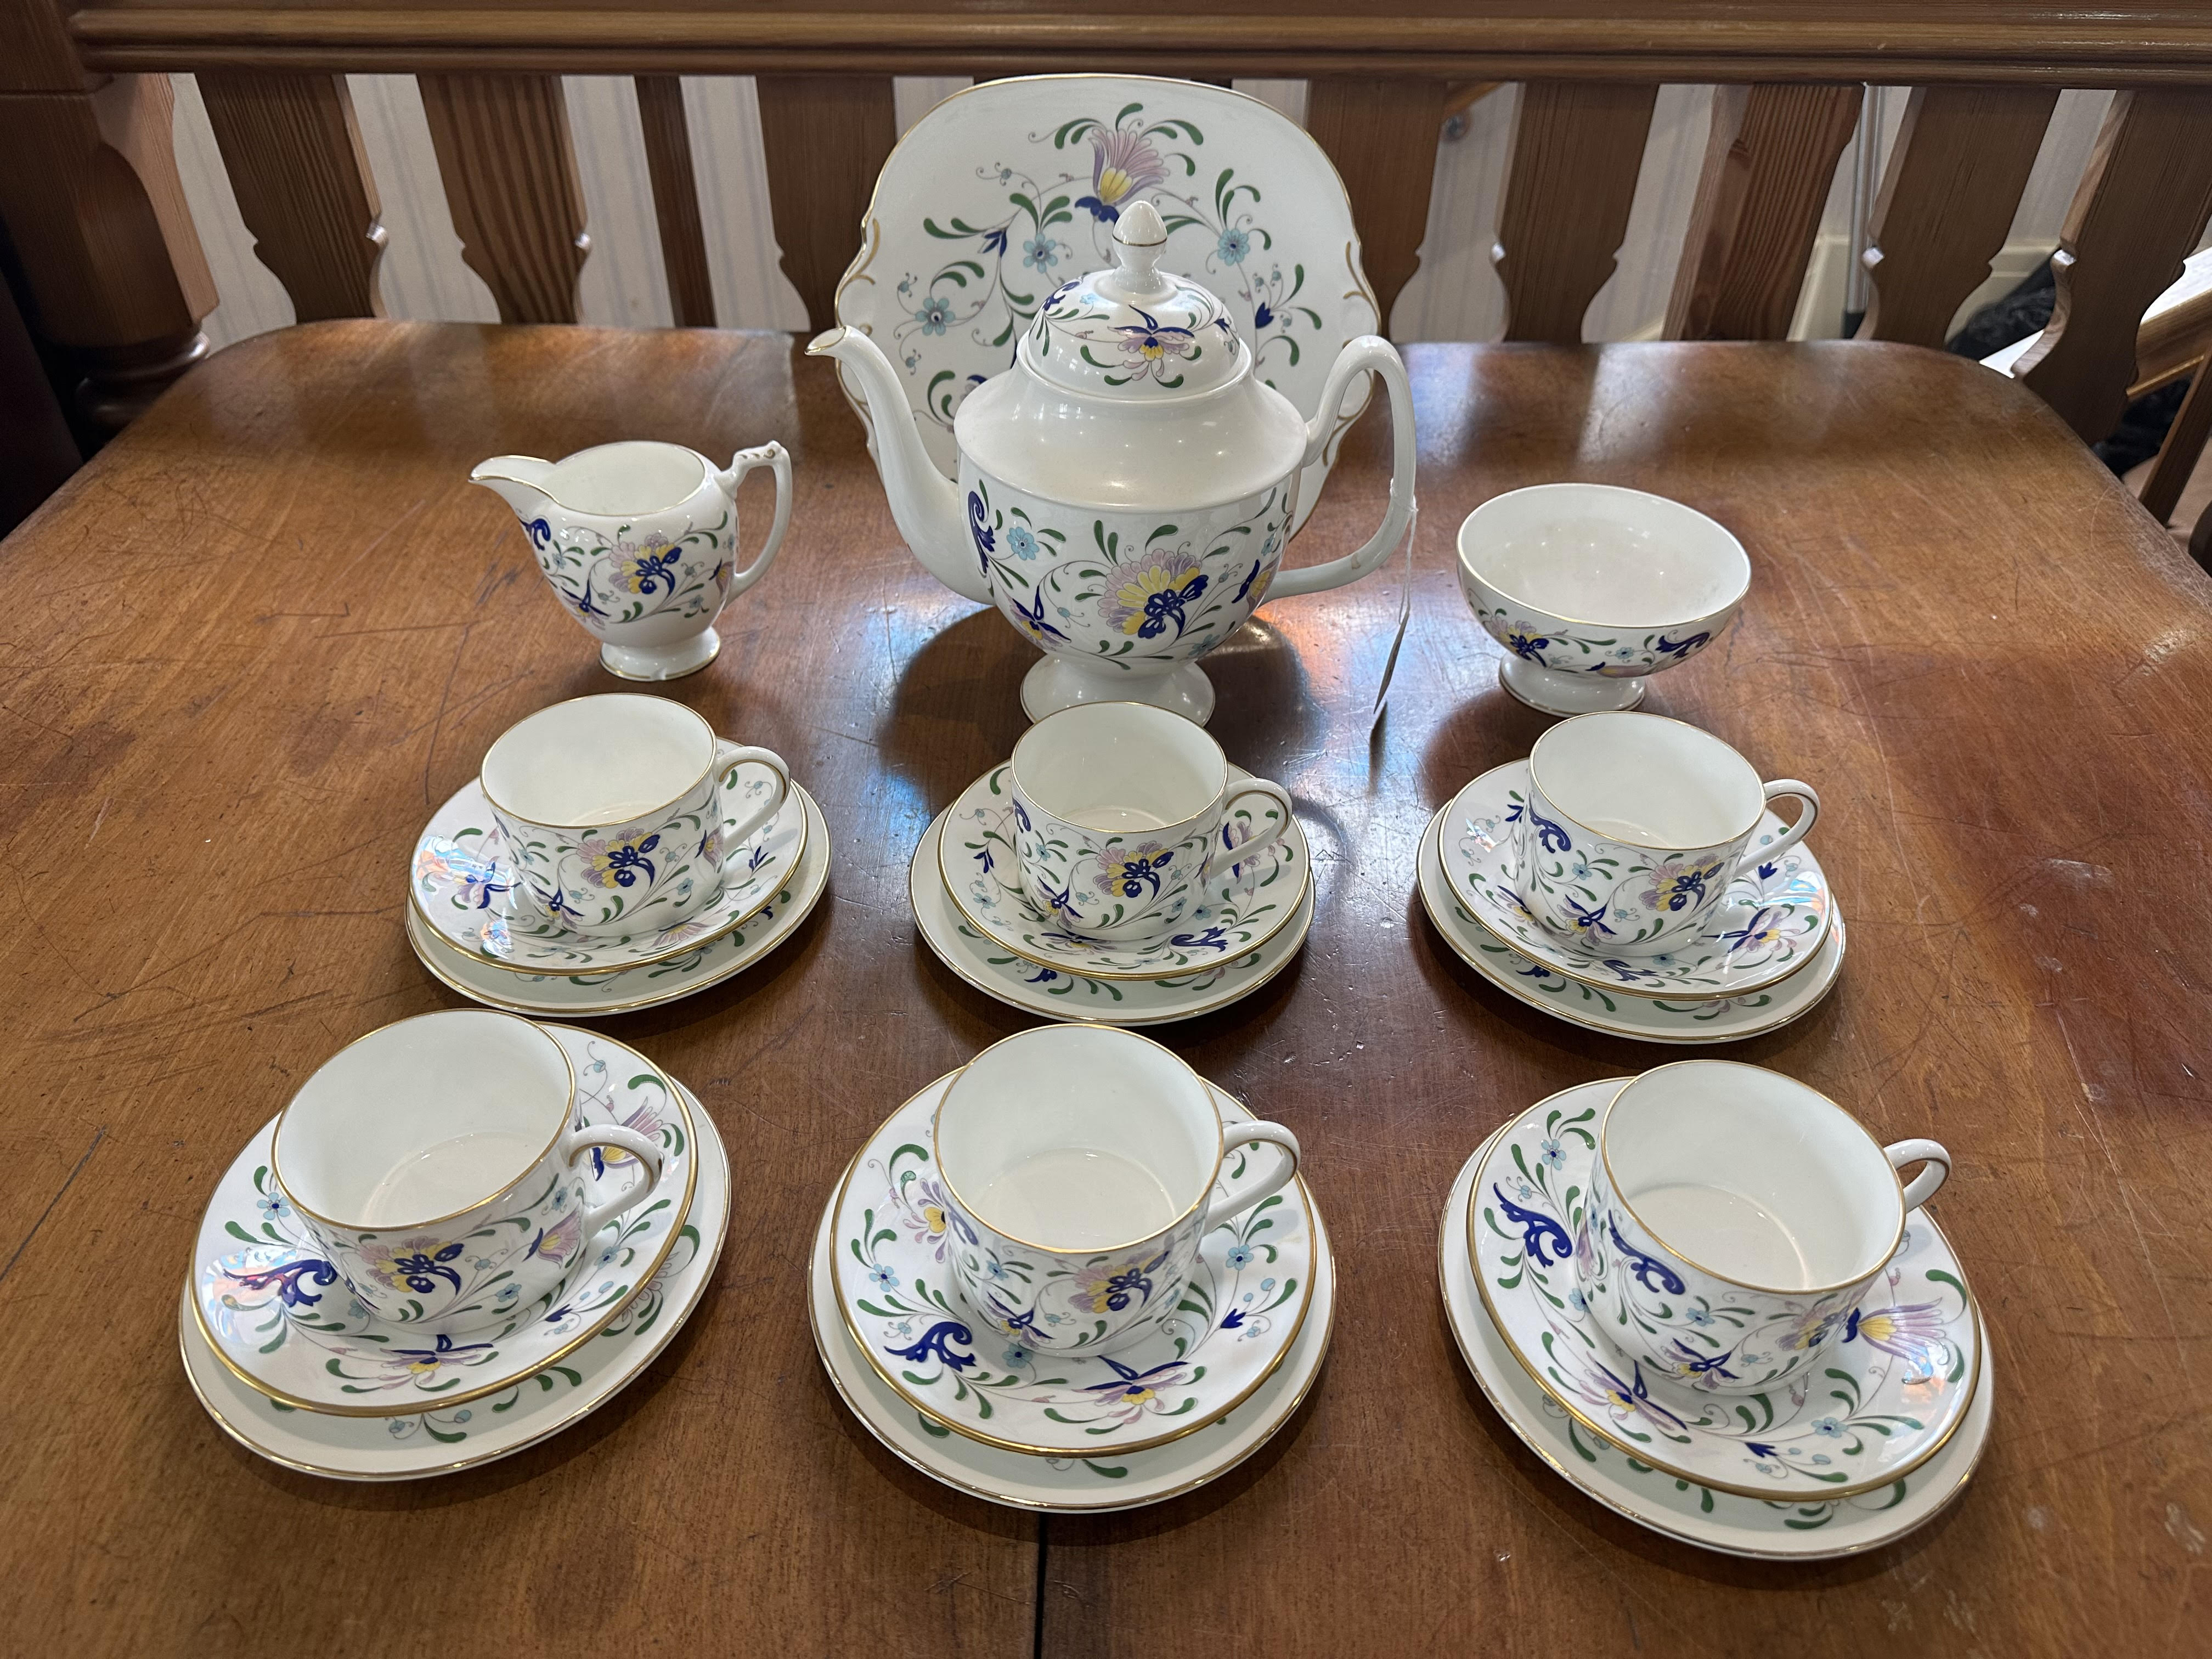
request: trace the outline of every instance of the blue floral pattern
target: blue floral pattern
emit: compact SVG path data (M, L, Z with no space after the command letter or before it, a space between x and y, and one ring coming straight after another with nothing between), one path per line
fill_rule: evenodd
M1063 1333L1120 1304L1140 1305L1183 1267L1151 1254L1138 1261L1104 1256L1067 1269L981 1244L971 1237L956 1246L974 1257L970 1281L988 1287L981 1308L928 1246L942 1186L928 1146L930 1121L942 1084L910 1100L871 1139L840 1198L835 1219L839 1298L860 1344L881 1376L927 1418L991 1443L1066 1455L1154 1446L1212 1421L1263 1381L1304 1321L1314 1263L1302 1192L1294 1183L1196 1240L1190 1276L1172 1304L1158 1298L1148 1335L1107 1355L1067 1349ZM1271 1168L1276 1149L1237 1144L1232 1122L1220 1191Z
M1479 1169L1470 1243L1480 1285L1499 1330L1540 1382L1582 1428L1646 1463L1719 1490L1815 1500L1887 1486L1934 1454L1962 1419L1976 1379L1974 1311L1949 1249L1932 1226L1916 1218L1897 1256L1855 1304L1832 1317L1897 1346L1838 1345L1818 1376L1802 1374L1753 1392L1714 1393L1711 1386L1764 1365L1775 1350L1832 1312L1773 1324L1735 1301L1698 1295L1668 1270L1638 1288L1632 1316L1675 1338L1679 1358L1670 1370L1636 1360L1612 1339L1616 1316L1594 1291L1586 1300L1571 1294L1595 1275L1636 1283L1602 1204L1602 1164L1595 1157L1597 1115L1619 1080L1572 1089L1525 1111L1501 1131ZM1567 1255L1533 1249L1528 1220L1508 1214L1498 1200L1508 1194L1522 1218L1540 1216L1571 1241ZM1541 1155L1552 1141L1567 1152L1562 1166Z

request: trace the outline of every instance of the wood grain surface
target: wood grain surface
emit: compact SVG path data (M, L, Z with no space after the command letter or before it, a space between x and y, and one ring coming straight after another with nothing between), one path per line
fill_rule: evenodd
M1784 85L1728 86L1716 89L1708 146L1664 325L1668 339L1776 340L1787 339L1838 159L1857 127L1863 90L1856 86Z
M1938 87L1913 88L1869 220L1869 248L1863 257L1871 277L1871 295L1858 337L1941 348L1959 308L1986 277L2006 239L2057 101L2057 90L2040 87Z
M283 283L299 322L380 316L384 311L376 276L386 240L377 191L364 150L349 87L342 76L210 74L198 77L199 89L245 223L254 237L257 258Z
M1492 259L1505 291L1504 340L1567 345L1579 344L1589 305L1613 272L1632 210L1657 91L1656 86L1538 81L1524 86L1507 162L1507 176Z
M902 551L835 377L781 337L356 322L265 335L203 364L0 548L11 605L0 763L8 879L11 1179L0 1188L0 1631L23 1652L325 1656L544 1651L960 1656L1553 1654L2182 1653L2201 1641L2212 1473L2204 1378L2212 1246L2212 903L2202 866L2211 825L2212 584L2023 387L1940 354L1871 343L1413 348L1424 495L1412 632L1383 725L1367 717L1400 599L1394 577L1275 605L1208 660L1231 757L1289 786L1315 852L1318 918L1294 967L1245 1005L1158 1034L1205 1073L1300 1133L1342 1276L1333 1355L1312 1399L1268 1449L1218 1485L1129 1516L1031 1519L939 1489L883 1453L838 1402L813 1355L802 1295L810 1230L851 1150L902 1097L1028 1018L968 990L917 942L904 893L908 854L933 814L1012 745L1029 649L1001 618L952 599ZM1822 792L1819 848L1852 927L1838 989L1797 1026L1723 1050L1821 1086L1887 1138L1937 1135L1957 1160L1936 1208L1985 1309L1998 1387L1992 1442L1964 1497L1923 1531L1862 1559L1784 1566L1737 1562L1660 1540L1584 1500L1518 1446L1463 1370L1435 1288L1438 1206L1459 1164L1503 1118L1559 1087L1680 1057L1558 1024L1484 988L1431 933L1412 890L1424 821L1477 771L1525 753L1547 720L1505 696L1451 574L1459 518L1501 489L1571 477L1664 490L1737 530L1757 568L1742 620L1701 658L1654 680L1650 701ZM428 1485L356 1488L283 1472L232 1446L198 1411L177 1364L175 1291L210 1183L313 1066L368 1028L454 1001L416 964L402 936L406 855L421 825L508 723L557 698L617 688L544 589L507 507L462 481L472 461L639 435L721 452L775 436L793 450L799 501L778 567L725 616L718 663L665 689L732 737L778 749L826 811L836 864L824 904L776 956L699 999L606 1024L696 1089L731 1148L736 1214L716 1281L683 1335L630 1389L577 1429L503 1463ZM1383 415L1358 427L1294 558L1334 554L1370 526L1389 466Z
M97 0L70 11L67 26L85 65L104 70L249 67L398 71L460 68L579 73L799 73L1001 76L1129 63L1133 52L1194 76L1427 76L1449 80L1618 79L1633 82L1882 81L2132 86L2212 84L2212 24L2191 0L2115 0L2091 9L2069 0L1207 0L1202 10L1170 0L1137 0L1112 12L1011 7L1002 0L845 0L793 8L781 0L525 0L523 4L438 8L416 0L356 0L313 7L236 0Z

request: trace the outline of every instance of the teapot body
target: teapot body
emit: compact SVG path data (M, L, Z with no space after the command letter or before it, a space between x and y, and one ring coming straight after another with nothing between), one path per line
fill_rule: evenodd
M1265 599L1282 557L1295 511L1298 471L1236 501L1187 510L1077 506L1023 490L988 474L963 452L959 482L975 556L999 611L1061 668L1050 678L1083 689L1068 701L1157 700L1174 695L1164 681L1224 641Z

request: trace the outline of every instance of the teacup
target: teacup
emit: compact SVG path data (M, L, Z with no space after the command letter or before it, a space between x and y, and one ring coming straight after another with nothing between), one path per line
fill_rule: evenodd
M474 1010L435 1012L399 1021L360 1038L324 1063L295 1093L277 1121L271 1159L276 1185L349 1289L380 1320L455 1333L498 1322L556 1290L606 1223L635 1208L659 1188L664 1156L659 1144L629 1127L577 1124L573 1069L559 1042L536 1024L510 1014ZM584 1206L586 1176L575 1161L593 1146L616 1148L639 1159L646 1178L594 1209Z
M1646 677L1684 662L1709 645L1733 620L1748 588L1751 563L1738 539L1712 519L1680 502L1636 489L1571 482L1533 486L1504 493L1480 505L1463 521L1457 538L1460 584L1480 625L1504 647L1499 681L1510 694L1542 711L1567 715L1633 707L1644 698Z
M773 751L720 740L702 716L668 699L638 694L610 694L569 700L528 716L496 738L484 757L479 781L529 897L548 915L581 933L629 936L672 928L706 908L720 892L724 860L781 811L789 788L788 768ZM738 769L750 762L772 774L728 826L725 791L736 788Z
M682 445L634 440L597 446L555 463L521 455L498 456L477 465L470 479L501 495L522 524L542 572L566 608L601 644L601 665L619 678L664 681L696 672L714 659L721 641L713 625L722 607L763 575L781 547L792 509L792 475L787 451L773 442L737 453L727 470ZM735 568L738 524L734 495L745 472L765 464L775 474L776 495L774 519L758 556L741 572Z
M1212 865L1253 857L1276 840L1291 820L1291 798L1282 786L1258 778L1234 782L1220 745L1191 720L1146 703L1108 702L1078 705L1048 716L1030 727L1013 749L1010 772L1022 882L1031 900L1073 935L1103 943L1148 945L1168 937L1199 893ZM1249 836L1236 838L1237 802L1255 799L1265 805Z
M1916 1139L1882 1147L1850 1114L1814 1090L1772 1071L1729 1061L1695 1060L1662 1066L1624 1085L1597 1124L1597 1152L1575 1253L1581 1288L1601 1330L1640 1362L1700 1390L1725 1394L1758 1392L1806 1373L1846 1333L1858 1303L1900 1248L1906 1215L1932 1196L1948 1176L1949 1156L1937 1141ZM1920 1161L1928 1166L1902 1188L1897 1169Z
M1072 1023L1025 1030L978 1054L949 1085L933 1115L933 1146L948 1200L955 1273L971 1305L997 1332L1038 1352L1107 1352L1139 1340L1178 1305L1206 1233L1285 1186L1298 1170L1298 1142L1275 1122L1237 1122L1231 1132L1236 1149L1265 1142L1280 1150L1266 1171L1224 1196L1212 1197L1230 1144L1205 1082L1170 1050L1121 1029Z
M1811 787L1793 778L1763 783L1751 764L1722 739L1681 721L1640 713L1607 712L1566 720L1541 736L1529 757L1529 792L1519 823L1519 896L1539 922L1589 948L1622 956L1650 956L1700 930L1749 853L1770 862L1800 842L1816 820L1820 800ZM1770 839L1756 840L1768 801L1794 796L1803 805L1796 822Z

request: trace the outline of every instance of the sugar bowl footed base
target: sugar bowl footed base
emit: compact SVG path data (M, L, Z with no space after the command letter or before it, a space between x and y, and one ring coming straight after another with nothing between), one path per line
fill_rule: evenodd
M721 645L720 635L711 624L695 635L663 647L621 646L610 642L601 644L599 658L602 667L611 674L625 680L645 683L664 682L684 678L704 669L717 659Z
M1117 702L1136 702L1166 709L1204 726L1215 708L1215 693L1208 678L1196 662L1182 662L1164 674L1139 678L1095 669L1081 662L1058 656L1046 656L1033 665L1024 678L1020 695L1023 709L1032 721L1081 704Z
M1556 672L1533 661L1510 653L1499 660L1498 684L1510 696L1541 712L1564 716L1632 710L1642 703L1649 685L1647 677L1623 678Z

